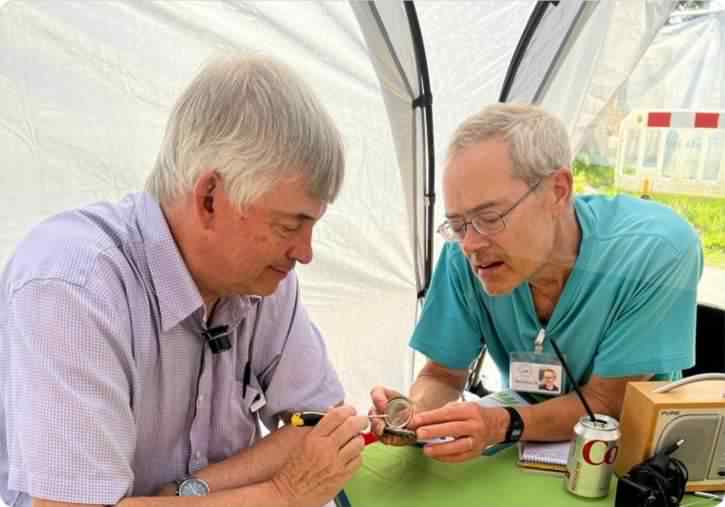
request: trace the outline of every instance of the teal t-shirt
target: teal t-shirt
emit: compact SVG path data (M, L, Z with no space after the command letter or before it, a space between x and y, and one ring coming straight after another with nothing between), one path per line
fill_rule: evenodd
M703 261L701 244L694 229L669 208L653 202L629 197L582 196L575 199L575 210L582 234L579 256L546 328L545 354L555 354L549 340L556 339L579 386L585 384L592 373L604 377L618 377L654 373L659 379L680 378L681 370L694 365L697 286L702 273ZM501 372L503 385L509 387L510 352L533 352L535 338L542 325L535 311L529 284L525 282L508 295L492 296L487 295L457 243L447 243L441 252L419 322L410 341L411 347L444 366L459 369L468 368L484 344Z

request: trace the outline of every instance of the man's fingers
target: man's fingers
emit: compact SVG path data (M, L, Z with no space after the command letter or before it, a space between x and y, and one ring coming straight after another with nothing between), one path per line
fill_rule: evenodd
M416 428L416 434L418 439L424 440L443 437L452 437L456 438L472 434L473 432L468 421L461 421L456 421L438 424L423 426Z
M352 460L356 457L360 455L364 449L365 445L362 435L358 435L352 439L342 446L339 452L339 456L342 463L347 463Z
M383 420L379 419L375 418L377 419L371 419L370 423L371 429L372 432L378 436L382 435L385 428L385 424L384 424Z
M376 413L384 413L388 400L395 397L399 396L398 392L387 388L383 386L376 386L371 390L370 394Z
M322 436L328 436L332 434L343 424L356 413L355 409L350 406L344 405L332 409L323 417L313 430L313 433Z
M475 441L470 435L456 439L451 442L426 445L423 452L429 457L443 460L444 459L462 460L474 456Z
M465 415L466 405L461 403L453 403L440 408L417 413L414 417L412 423L417 427L443 423L456 420L466 419Z
M345 472L347 475L347 479L343 482L347 482L361 466L363 462L362 460L362 456L358 455L349 461L345 466Z
M341 449L344 446L351 440L359 435L369 424L368 416L351 416L330 435L337 449Z

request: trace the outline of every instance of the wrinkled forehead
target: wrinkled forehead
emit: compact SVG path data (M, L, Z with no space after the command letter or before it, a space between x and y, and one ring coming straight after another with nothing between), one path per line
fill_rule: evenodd
M514 178L511 171L512 165L508 149L508 143L502 140L490 140L465 148L448 159L444 168L443 185L444 201L447 215L463 213L488 202L495 204L504 202L515 193L517 188L525 184L521 181Z

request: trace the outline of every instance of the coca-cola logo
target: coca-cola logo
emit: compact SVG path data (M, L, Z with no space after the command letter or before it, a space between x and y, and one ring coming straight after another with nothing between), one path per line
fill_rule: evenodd
M609 447L608 442L601 440L593 440L586 442L582 449L582 456L585 462L591 465L613 464L616 459L618 452L618 446ZM602 449L598 447L600 445L605 447Z

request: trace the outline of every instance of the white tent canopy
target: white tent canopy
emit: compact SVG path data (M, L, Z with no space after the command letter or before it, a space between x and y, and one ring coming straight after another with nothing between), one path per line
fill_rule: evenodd
M725 109L725 62L722 57L725 44L725 8L707 15L699 16L678 24L668 25L661 30L621 90L619 106L627 112L637 109L687 109L707 111Z
M431 131L422 107L413 107L414 99L427 96L411 31L410 14L400 2L328 2L158 1L154 2L61 0L30 2L0 0L0 143L5 167L0 176L4 228L0 232L0 265L32 224L55 212L139 190L156 155L167 115L175 98L210 56L229 50L262 51L289 63L311 84L342 130L347 149L348 170L343 192L316 230L314 263L300 269L304 301L325 336L351 402L365 410L369 388L377 382L405 389L415 368L406 344L416 319L417 295L425 285L426 251L430 230L425 194L431 191L425 133ZM416 4L431 70L437 161L440 167L450 133L461 120L485 104L497 100L513 52L519 45L520 65L509 73L511 99L537 100L563 117L574 135L595 116L640 57L672 7L674 1L574 0L547 5L537 26L530 25L530 40L519 42L536 2L487 0L474 2L426 2Z
M511 91L501 98L506 101L519 101L536 103L558 114L567 125L574 151L578 151L582 140L582 133L596 118L619 87L627 78L666 21L676 1L644 2L630 1L590 2L578 1L567 2L567 9L553 8L551 4L541 3L537 9L543 11L537 28L531 27L531 42L521 57L522 72L512 77Z

